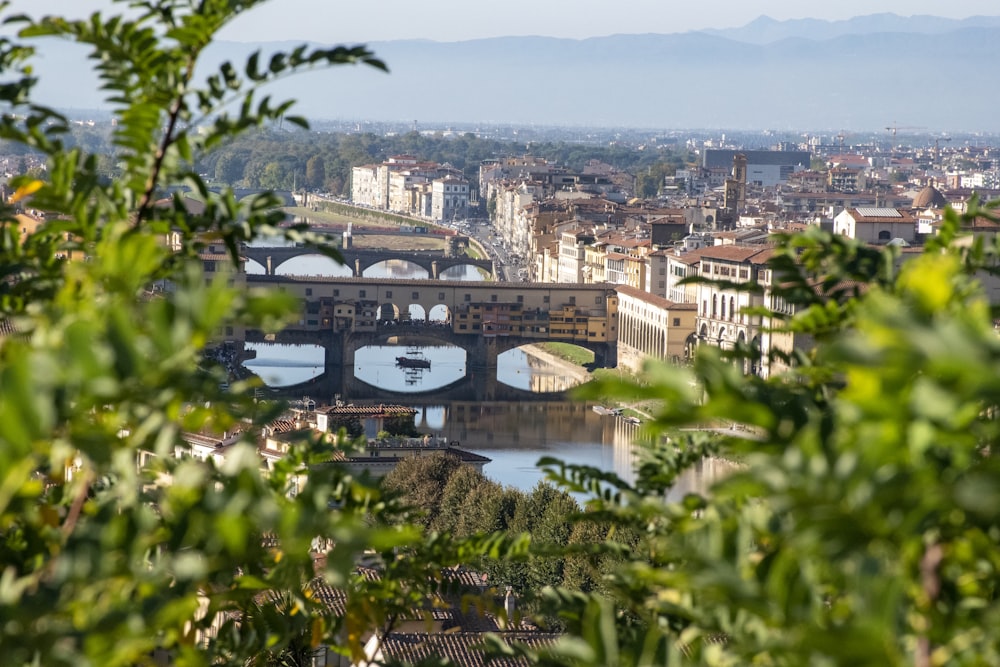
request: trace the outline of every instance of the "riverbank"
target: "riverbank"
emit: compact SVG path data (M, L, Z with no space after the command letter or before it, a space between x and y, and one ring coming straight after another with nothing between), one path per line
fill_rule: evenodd
M530 344L521 347L526 354L539 359L552 366L557 368L566 375L581 383L591 380L591 373L585 368L549 352L543 349L540 345L534 344Z
M554 367L567 376L572 378L581 384L597 379L597 373L616 372L610 369L599 369L595 372L588 371L588 369L544 349L538 344L530 344L522 347L525 353L537 358ZM624 416L633 416L643 419L650 419L656 410L656 401L647 400L632 402L618 400L614 401L614 407L621 408Z

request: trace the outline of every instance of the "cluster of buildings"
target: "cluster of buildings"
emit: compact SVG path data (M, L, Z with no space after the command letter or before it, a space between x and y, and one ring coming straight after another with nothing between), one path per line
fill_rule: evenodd
M423 161L409 155L392 156L382 163L359 166L352 168L351 201L355 204L375 209L410 215L438 222L447 222L465 218L468 213L471 195L469 182L463 176L461 171L449 165Z
M708 344L730 349L741 346L754 351L744 370L765 376L779 369L773 351L789 352L810 342L774 332L767 319L753 312L788 308L772 292L768 261L774 253L773 232L795 233L815 226L875 245L898 244L904 257L936 233L946 205L961 210L973 192L945 165L947 156L941 150L868 156L839 147L825 153L806 150L742 151L734 149L704 149L700 166L681 170L663 184L663 196L654 201L629 198L610 168L594 165L583 173L574 173L531 156L493 161L481 166L480 187L490 205L494 232L512 255L525 257L525 279L535 283L608 283L618 294L618 363L637 369L647 356L683 363L697 345ZM973 161L965 150L961 161L995 169L998 156L983 148ZM966 230L973 234L996 234L998 226L990 220L978 219ZM756 282L764 291L753 293L723 284ZM984 199L1000 197L1000 192L981 188L975 191ZM683 279L697 276L719 282L686 283Z

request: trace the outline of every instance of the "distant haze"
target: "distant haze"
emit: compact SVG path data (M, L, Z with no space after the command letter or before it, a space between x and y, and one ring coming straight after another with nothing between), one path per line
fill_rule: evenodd
M270 0L244 14L225 30L224 39L249 42L303 40L326 43L383 41L405 39L428 39L436 41L458 41L490 37L535 35L578 39L615 34L670 33L740 27L763 15L779 20L811 18L832 21L876 13L894 13L903 16L926 14L956 19L1000 13L996 0L844 0L811 3L798 0L700 0L689 2L662 0L573 0L507 0L502 3L483 3L464 0L425 0L417 4L407 0L379 0L375 2L338 2L334 0ZM102 0L13 0L12 11L33 15L60 14L78 18L98 9L124 11L125 4Z
M576 40L541 37L506 37L445 43L425 40L397 40L369 44L391 69L389 75L367 68L348 67L311 73L283 82L270 91L275 96L299 99L298 112L316 119L411 120L428 123L469 122L603 127L874 130L894 124L933 131L1000 132L999 92L988 74L1000 59L1000 17L977 17L959 20L919 16L906 18L883 14L842 21L758 19L744 27L697 33L625 35ZM101 104L94 81L83 74L79 54L50 41L41 50L45 100L59 107L92 108ZM231 42L218 44L211 55L214 61L243 59L251 46ZM266 53L289 45L259 44Z

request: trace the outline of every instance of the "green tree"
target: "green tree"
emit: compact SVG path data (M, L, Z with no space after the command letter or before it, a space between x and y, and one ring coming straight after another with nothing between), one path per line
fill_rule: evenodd
M653 440L634 486L589 469L547 463L553 476L571 489L592 491L584 521L611 521L643 537L633 546L611 536L601 549L626 559L605 575L605 595L550 588L547 602L565 618L569 632L557 661L567 664L869 664L873 665L992 664L999 660L1000 519L995 501L1000 484L1000 462L995 455L1000 427L995 417L1000 400L1000 345L981 280L991 279L1000 251L997 241L954 244L960 216L948 210L942 234L929 242L924 253L901 264L892 249L873 249L816 231L784 239L772 264L774 292L795 309L794 315L771 314L775 328L813 336L816 346L790 357L791 367L766 379L742 374L741 352L701 348L690 371L649 366L641 387L610 380L599 391L641 391L664 400L652 427L670 438ZM692 495L674 504L663 496L680 471L720 447L743 463L741 469L715 486L707 497ZM722 419L742 425L717 435L693 430ZM965 221L992 214L973 203Z
M442 497L449 480L462 465L458 458L443 452L436 452L428 456L417 456L404 458L382 479L382 485L388 492L398 495L404 502L418 511L412 520L424 526L430 526L440 511Z
M449 532L455 532L462 521L463 516L471 509L469 501L470 497L480 485L488 483L486 477L472 466L464 465L457 468L450 477L442 491L439 509L432 521L431 528L438 531ZM473 532L493 532L485 527L477 527Z
M384 67L365 47L299 48L207 71L200 59L219 29L260 2L159 0L131 2L128 17L97 14L78 22L50 16L34 22L19 18L19 38L1 37L0 140L46 157L46 172L12 179L13 199L59 215L23 238L11 206L0 207L0 317L7 332L0 343L0 643L4 665L111 666L149 665L158 652L167 652L176 665L243 665L263 652L287 656L305 648L293 642L328 643L357 659L365 632L390 629L401 608L420 598L434 569L461 561L458 544L431 541L398 520L399 507L329 462L333 451L323 442L300 442L265 476L252 437L281 407L254 401L252 382L235 383L223 393L217 368L202 362L205 348L227 324L273 332L296 308L284 296L229 287L225 277L207 280L198 252L223 247L237 263L241 244L268 233L313 246L332 257L337 254L300 228L283 228L277 198L266 193L238 202L230 189L214 195L191 167L244 132L273 123L304 125L287 104L260 95L262 85L302 69L345 63ZM117 122L110 140L120 172L106 179L99 158L69 140L67 120L55 111L33 103L30 39L64 38L88 47ZM348 614L333 619L307 591L316 567L311 553L318 539L334 545L318 574L351 590ZM184 432L231 432L237 426L244 435L220 464L191 457ZM364 550L384 558L388 582L353 582L355 561ZM278 592L292 611L254 622L260 600ZM189 212L175 189L188 188L206 203L203 213ZM170 232L179 246L169 250L161 240ZM396 563L396 549L409 555Z
M326 182L326 173L324 159L321 155L314 155L307 160L306 165L306 184L310 187L315 188L319 188L324 186Z

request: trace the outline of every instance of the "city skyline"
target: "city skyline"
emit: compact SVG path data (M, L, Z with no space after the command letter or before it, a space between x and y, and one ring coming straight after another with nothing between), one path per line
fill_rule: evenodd
M944 4L931 0L843 0L837 3L803 5L792 0L766 0L749 3L738 0L713 0L675 5L656 0L624 0L611 6L592 0L540 3L523 0L508 0L501 8L469 12L470 5L459 0L434 0L421 4L415 13L414 4L398 0L385 0L380 3L332 3L327 0L271 0L251 10L222 31L222 38L237 41L303 40L332 43L420 39L459 41L490 37L534 35L573 39L620 34L656 33L660 34L741 27L761 16L784 20L808 18L833 21L880 13L894 13L901 16L928 15L957 19L1000 13L994 0L957 0ZM127 6L107 0L75 0L70 7L64 0L13 0L11 12L39 16L52 13L78 18L97 10L125 10Z

